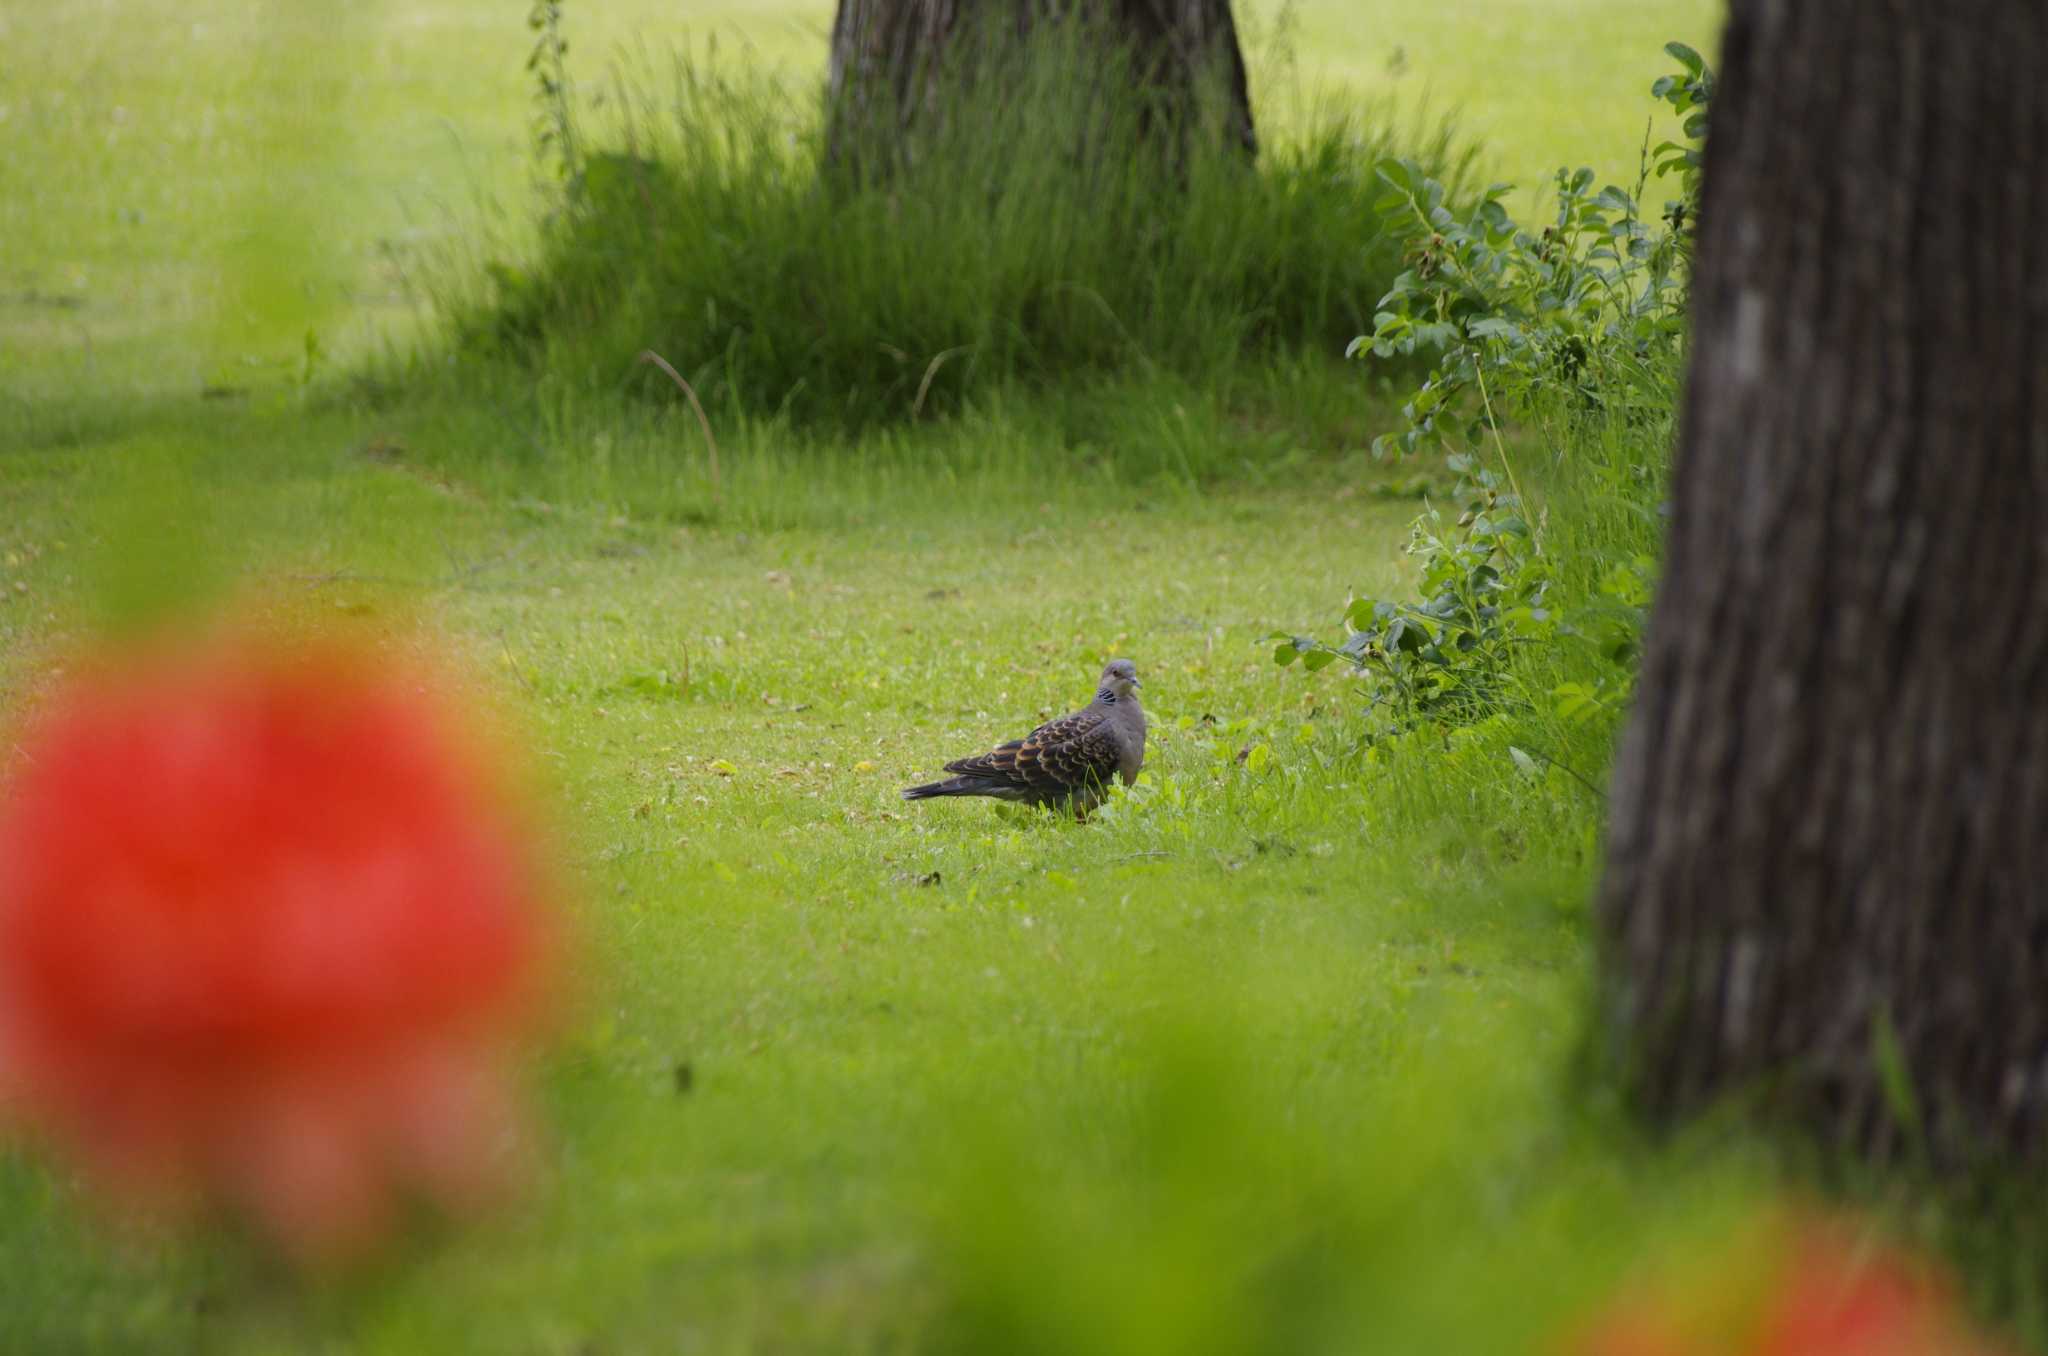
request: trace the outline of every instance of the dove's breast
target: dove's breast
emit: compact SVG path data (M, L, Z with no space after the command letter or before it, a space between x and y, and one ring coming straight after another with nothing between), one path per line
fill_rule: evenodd
M1147 722L1143 712L1133 700L1129 707L1124 730L1120 731L1118 774L1126 785L1134 783L1143 766L1147 735Z

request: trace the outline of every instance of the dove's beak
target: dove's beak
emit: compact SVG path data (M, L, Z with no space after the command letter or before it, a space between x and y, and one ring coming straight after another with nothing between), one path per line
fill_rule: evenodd
M1142 688L1143 684L1134 677L1130 681L1131 686L1135 689Z

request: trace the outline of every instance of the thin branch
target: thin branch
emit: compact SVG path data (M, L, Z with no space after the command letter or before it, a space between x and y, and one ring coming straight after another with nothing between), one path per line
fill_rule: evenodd
M942 351L933 358L924 373L910 411L910 416L913 421L917 419L932 383L941 366L951 357L971 351L972 345L950 348Z
M637 361L655 365L669 377L685 394L699 422L709 450L709 466L714 506L722 503L719 453L715 437L703 407L691 384L664 358L652 349L641 351Z
M1607 796L1606 792L1574 768L1535 750L1523 748L1522 752L1532 759L1565 772L1583 786L1598 799L1605 803Z
M1520 487L1502 440L1498 420L1493 408L1484 378L1485 349L1483 345L1474 360L1474 368L1488 423L1500 461L1517 498L1524 522L1528 525L1531 543L1536 556L1541 557L1543 552L1533 509Z

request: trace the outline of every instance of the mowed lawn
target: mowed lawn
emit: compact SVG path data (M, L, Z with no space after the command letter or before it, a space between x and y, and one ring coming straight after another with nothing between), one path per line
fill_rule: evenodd
M1583 898L1598 844L1560 838L1562 778L1516 782L1523 812L1496 823L1460 815L1473 777L1517 778L1505 759L1447 744L1441 773L1390 788L1354 752L1356 700L1335 677L1275 668L1260 636L1332 625L1347 594L1396 587L1413 500L1378 496L1362 462L1325 460L1212 493L1074 477L812 468L783 512L679 522L605 486L605 438L543 448L554 475L531 493L432 473L422 439L488 436L489 415L414 425L300 396L387 333L417 334L413 269L515 224L526 167L525 7L476 1L329 7L123 0L0 13L0 175L0 701L10 713L93 622L109 577L204 557L227 586L362 626L422 629L491 678L554 800L583 940L578 1004L535 1078L550 1141L531 1198L504 1219L334 1288L291 1285L228 1241L119 1243L94 1227L76 1185L24 1152L0 1159L0 1350L689 1351L960 1349L1070 1351L1317 1349L1254 1324L1303 1256L1328 1259L1313 1301L1368 1337L1321 1349L1512 1351L1546 1339L1659 1238L1705 1226L1741 1168L1644 1160L1561 1106L1586 985ZM1629 169L1664 37L1710 45L1714 6L1321 4L1297 7L1299 71L1358 90L1460 105L1511 178L1598 153ZM1135 658L1155 731L1147 781L1084 827L970 801L904 805L896 788L1084 699L1102 657ZM739 33L800 79L820 66L827 6L570 3L574 58L690 32Z
M1623 1161L1558 1117L1558 1079L1579 1032L1586 955L1580 902L1594 844L1555 844L1559 786L1531 786L1517 818L1476 825L1458 813L1473 761L1447 746L1442 778L1368 796L1343 687L1274 668L1257 636L1327 614L1330 599L1392 581L1405 502L1265 490L1197 500L1050 492L964 512L909 506L882 522L746 533L536 501L500 502L361 454L372 428L332 416L246 415L61 453L15 454L0 548L27 589L7 603L7 689L20 695L52 646L85 626L108 525L145 521L116 467L169 458L183 485L142 491L186 526L134 546L210 544L256 596L359 626L422 628L495 681L555 802L584 941L579 1004L538 1083L551 1144L533 1197L509 1218L341 1291L285 1289L231 1246L110 1249L75 1188L23 1155L0 1161L0 1322L33 1350L275 1349L584 1351L892 1349L929 1340L960 1231L995 1256L973 1279L1021 1277L1028 1311L1096 1333L1077 1350L1129 1351L1158 1313L1201 1314L1209 1262L1162 1203L1215 1189L1249 1271L1342 1218L1371 1220L1386 1254L1339 1293L1383 1330L1473 1351L1537 1342L1589 1301L1648 1235L1686 1224L1723 1167L1676 1178ZM897 788L1083 698L1102 654L1136 656L1155 730L1146 782L1084 826L973 802L901 803ZM1132 1294L1119 1340L1095 1288L1155 1233L1160 1286ZM1146 1128L1163 1113L1198 1141L1193 1183ZM1550 872L1504 878L1492 864L1535 843ZM1188 1061L1225 1070L1221 1083L1175 1084ZM1473 1285L1505 1287L1513 1306L1471 1307ZM977 1193L1040 1184L984 1214Z

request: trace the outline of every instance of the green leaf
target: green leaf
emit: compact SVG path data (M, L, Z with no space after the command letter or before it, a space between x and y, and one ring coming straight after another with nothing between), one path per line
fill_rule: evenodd
M1330 665L1339 657L1336 652L1328 649L1319 648L1305 653L1302 660L1305 671L1316 672Z
M1706 64L1703 58L1696 50L1681 42L1674 41L1664 44L1664 51L1682 64L1690 74L1697 77L1704 71Z
M1414 653L1431 643L1431 636L1426 626L1419 622L1406 617L1397 617L1387 628L1382 646L1390 652L1397 650Z
M1539 780L1543 771L1536 761L1526 752L1516 746L1509 746L1508 752L1515 766L1522 775L1532 780Z
M1575 724L1583 722L1598 712L1600 703L1594 689L1583 683L1565 683L1553 689L1554 710L1559 719Z
M1902 1126L1917 1140L1921 1125L1920 1111L1902 1046L1895 1027L1886 1011L1879 1009L1872 1017L1872 1036L1873 1054L1886 1100Z

